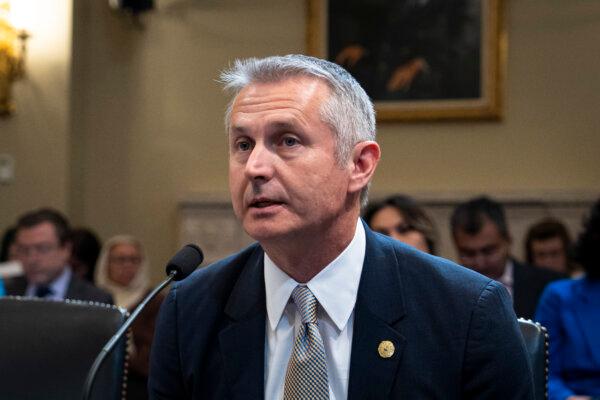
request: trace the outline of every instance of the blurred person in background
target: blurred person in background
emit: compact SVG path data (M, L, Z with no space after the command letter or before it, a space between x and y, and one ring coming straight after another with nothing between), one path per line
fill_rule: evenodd
M22 271L20 264L16 259L15 245L14 243L16 231L16 227L9 227L2 236L0 251L0 297L5 295L5 291L3 279L5 277L20 275Z
M450 223L452 236L457 252L461 264L503 284L512 297L514 310L518 317L533 318L539 298L546 285L554 280L566 277L565 275L546 269L537 268L530 265L518 262L511 254L510 249L512 241L505 215L503 206L497 201L485 196L480 196L464 202L458 205L453 212Z
M71 232L70 238L72 246L70 264L75 275L92 283L94 283L94 272L101 247L100 241L95 233L91 230L87 228L74 228Z
M22 264L24 275L5 280L6 293L12 295L36 297L52 300L58 300L71 299L112 304L112 297L106 292L75 276L69 264L71 250L69 222L63 214L56 210L48 208L44 208L27 212L18 219L15 245L16 257Z
M585 274L580 278L563 280L552 283L544 291L536 312L536 319L548 329L550 344L550 365L548 391L550 400L569 400L600 399L600 198L594 205L575 246L575 259L583 268Z
M381 201L370 204L366 209L363 215L364 220L369 226L373 230L412 246L422 251L432 254L436 254L437 231L432 221L422 208L409 196L401 195L393 195Z
M102 247L95 271L95 279L97 286L109 292L114 296L116 305L126 309L131 312L151 290L149 278L149 264L143 246L137 238L129 235L120 235L110 238ZM165 295L159 295L149 303L132 326L132 342L129 349L130 353L129 363L130 369L128 380L128 399L144 399L148 398L146 385L148 376L150 350L154 334L155 320Z
M16 260L16 251L15 240L17 228L12 226L7 228L2 236L2 240L0 250L0 262L2 263L14 260Z
M528 263L537 267L547 268L551 270L569 275L573 277L581 274L581 270L570 258L569 253L571 246L571 238L564 224L553 218L546 218L532 225L527 232L524 245L525 249L526 259Z

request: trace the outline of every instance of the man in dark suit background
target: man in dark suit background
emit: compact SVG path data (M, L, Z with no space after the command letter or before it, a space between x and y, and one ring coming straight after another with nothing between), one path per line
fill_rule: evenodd
M112 296L104 291L74 276L68 262L71 252L71 246L68 240L70 230L68 220L59 212L52 209L45 208L26 213L18 219L16 235L16 254L23 267L24 276L5 281L7 295L30 296L56 300L71 299L99 302L109 304L113 303Z
M503 284L512 296L514 309L517 316L532 319L534 315L539 298L545 286L552 281L567 276L521 263L510 256L511 238L508 229L503 208L500 203L487 197L481 196L467 201L458 205L451 216L451 225L452 235L459 259L461 264Z
M227 111L230 189L234 211L247 233L259 242L239 253L200 270L173 286L161 309L152 351L149 390L152 399L364 399L368 398L447 399L531 399L533 395L531 371L508 293L499 283L440 258L433 257L369 230L358 215L381 154L375 139L375 120L372 103L362 88L346 71L333 63L301 55L239 61L221 77L235 96Z

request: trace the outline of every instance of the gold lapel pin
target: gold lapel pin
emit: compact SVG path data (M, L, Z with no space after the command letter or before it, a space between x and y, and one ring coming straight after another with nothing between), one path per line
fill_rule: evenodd
M378 347L378 352L381 358L388 358L392 357L395 351L395 347L393 343L391 341L386 340L382 341L381 341Z

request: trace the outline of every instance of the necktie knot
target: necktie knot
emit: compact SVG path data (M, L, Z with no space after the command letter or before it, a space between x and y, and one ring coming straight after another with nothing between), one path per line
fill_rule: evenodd
M292 298L299 312L303 324L311 323L316 324L317 322L317 318L316 314L317 308L317 300L314 295L307 286L302 286L298 285L292 292Z
M52 294L53 292L49 287L44 285L41 285L37 287L35 291L35 296L40 298L44 298Z

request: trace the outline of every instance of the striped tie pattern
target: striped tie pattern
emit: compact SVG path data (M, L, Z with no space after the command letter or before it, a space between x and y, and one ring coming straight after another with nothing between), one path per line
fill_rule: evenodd
M303 399L319 400L324 399L329 399L329 392L326 359L324 344L318 329L317 318L317 300L308 287L299 285L292 291L292 298L301 316L302 326L296 337L286 373L284 391L284 400Z

